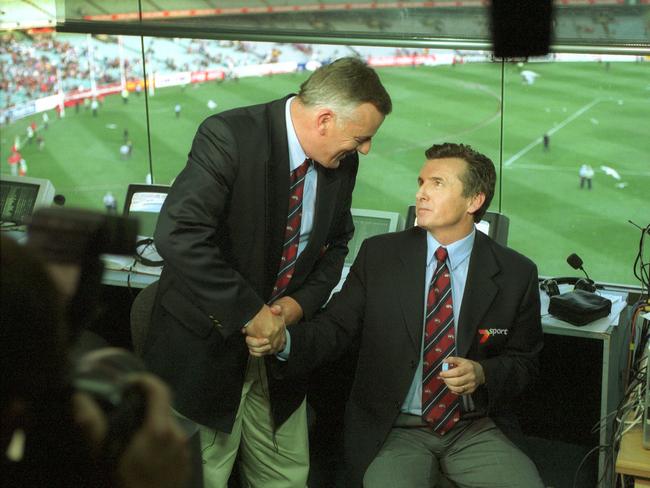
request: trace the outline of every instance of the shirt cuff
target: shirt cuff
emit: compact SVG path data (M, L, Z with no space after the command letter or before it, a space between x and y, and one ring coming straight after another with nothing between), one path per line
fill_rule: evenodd
M286 340L284 349L276 354L276 358L279 360L283 361L287 361L289 359L291 342L289 330L285 329L285 336Z

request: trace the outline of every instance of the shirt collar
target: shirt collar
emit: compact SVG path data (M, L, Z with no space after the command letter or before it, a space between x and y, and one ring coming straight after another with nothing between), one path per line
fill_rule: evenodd
M300 144L293 125L290 112L291 101L295 98L295 95L287 100L285 107L285 117L286 129L288 144L290 171L293 171L303 163L307 157Z
M449 268L452 271L470 256L474 243L476 230L475 229L467 235L467 236L448 245L444 246L447 249L448 255L447 259ZM433 260L435 260L434 253L441 245L433 236L430 232L427 232L427 266L431 265Z

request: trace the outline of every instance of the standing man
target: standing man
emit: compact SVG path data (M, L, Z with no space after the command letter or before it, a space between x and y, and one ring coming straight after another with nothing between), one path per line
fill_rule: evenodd
M594 175L594 171L591 165L586 164L582 164L579 170L580 182L580 189L584 189L586 183L588 190L592 190L592 180Z
M542 345L537 269L529 259L501 245L475 229L474 223L480 221L493 198L496 175L492 161L467 146L447 143L430 147L418 179L419 188L416 194L417 226L402 232L373 237L364 242L343 287L322 315L311 322L287 328L287 346L279 356L289 361L274 363L275 376L295 377L333 358L357 337L361 343L355 379L346 409L344 449L350 487L389 488L437 486L447 480L460 487L540 488L544 487L532 462L504 434L514 433L511 405L538 372L538 354ZM247 338L253 356L273 351L266 339Z
M103 203L105 208L108 213L116 213L117 211L117 202L115 196L111 193L113 192L108 191L104 196L103 199Z
M31 144L34 138L35 132L35 125L32 121L32 123L26 127L27 139L28 143Z
M263 359L250 357L244 335L268 341L273 352L283 348L285 324L296 324L304 318L310 319L326 301L338 281L354 228L350 212L351 198L358 166L358 153L368 154L372 139L393 105L374 70L355 58L344 58L316 70L297 93L269 103L222 112L206 119L197 131L185 169L177 176L161 211L155 235L156 246L164 261L144 356L151 370L166 380L174 390L176 411L200 425L204 459L204 477L207 487L225 487L238 450L241 456L241 470L248 487L305 487L308 473L308 450L304 383L278 381L268 376Z
M550 150L550 136L546 132L543 136L543 148L545 152Z

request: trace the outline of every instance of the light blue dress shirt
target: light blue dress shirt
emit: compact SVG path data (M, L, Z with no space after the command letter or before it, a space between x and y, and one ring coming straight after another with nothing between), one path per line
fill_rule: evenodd
M303 195L303 204L301 222L301 227L298 250L297 252L298 256L304 250L308 243L311 232L313 228L318 175L313 162L309 167L305 177ZM290 171L293 171L301 165L307 157L298 140L292 121L290 113L291 102L296 97L292 97L286 101L285 110L285 116L289 153L290 167ZM285 349L276 356L282 360L287 360L290 353L290 335L287 330Z
M297 254L300 255L307 245L313 227L318 174L313 164L310 165L306 174L304 184L301 225L299 244ZM290 110L290 105L295 96L287 100L285 107L286 133L287 133L290 167L290 171L294 171L304 162L307 157L299 142L291 119Z
M476 232L474 229L468 236L445 247L448 253L447 264L451 276L452 298L454 318L454 327L457 337L457 320L460 315L460 309L465 288L471 252L473 247ZM423 359L422 355L424 335L422 333L422 343L420 349L421 353L419 363L414 375L410 388L400 410L404 413L421 416L422 380ZM423 303L423 317L426 317L426 304L429 285L437 264L435 257L435 251L441 246L431 234L427 232L427 254ZM423 320L423 331L425 325ZM465 405L466 410L469 405Z

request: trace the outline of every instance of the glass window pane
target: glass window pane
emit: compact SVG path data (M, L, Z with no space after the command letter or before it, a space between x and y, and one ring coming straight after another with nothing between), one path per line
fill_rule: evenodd
M558 54L554 61L507 65L505 81L503 192L503 210L511 219L509 244L532 258L538 265L542 274L549 276L575 276L581 274L566 263L566 257L575 252L583 258L586 271L594 280L618 283L636 283L631 268L638 250L639 230L627 222L631 220L642 226L647 225L650 205L650 140L648 129L650 65L635 57L570 56ZM549 142L544 144L544 134Z
M417 176L424 160L424 152L432 143L459 142L475 145L477 149L489 155L498 165L501 64L490 62L490 54L410 49L241 42L205 40L146 38L145 44L156 60L149 60L148 69L156 81L155 95L149 98L154 174L157 183L169 184L185 164L192 140L200 122L211 114L238 107L271 101L297 91L300 85L320 62L328 62L342 56L357 55L376 68L394 102L393 113L388 116L373 141L370 154L362 157L353 200L353 207L394 211L405 214L408 206L414 204ZM194 83L211 77L215 79L206 82Z
M40 33L28 36L20 32L4 34L2 57L7 75L1 101L6 124L2 132L3 141L0 155L3 161L2 172L10 174L14 172L51 180L57 192L66 198L66 205L103 209L103 197L110 191L117 200L117 209L121 212L128 182L145 182L149 169L144 98L135 95L136 80L142 79L142 64L138 43L120 47L117 37L85 34ZM8 164L14 144L25 162L24 170Z

